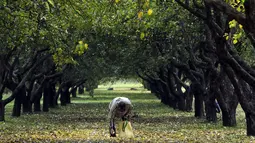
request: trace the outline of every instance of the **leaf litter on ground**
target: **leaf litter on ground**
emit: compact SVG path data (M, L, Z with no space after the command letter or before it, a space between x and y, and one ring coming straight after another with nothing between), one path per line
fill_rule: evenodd
M50 109L50 112L43 113L25 114L18 118L10 117L12 105L7 105L6 114L6 122L0 122L0 142L61 142L153 142L209 142L222 142L226 143L235 142L255 142L254 137L246 137L246 131L243 111L238 106L237 115L237 127L223 127L220 118L218 123L208 123L204 120L195 118L193 112L183 112L174 110L163 104L153 95L148 91L142 88L140 84L122 84L114 85L114 90L110 91L107 90L110 85L102 86L95 90L95 94L94 99L86 93L83 95L78 95L78 98L72 98L72 103L66 106ZM107 118L108 110L108 104L113 98L118 96L124 96L130 98L134 106L134 112L136 112L138 116L132 120L135 138L131 139L115 138L109 137L108 129L109 123ZM138 90L130 90L130 88L135 88Z

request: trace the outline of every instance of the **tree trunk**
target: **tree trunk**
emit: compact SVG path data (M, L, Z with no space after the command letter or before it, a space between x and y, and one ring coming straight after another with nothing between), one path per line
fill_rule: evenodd
M58 99L59 95L58 97L57 92L55 92L55 97L54 95L53 101L56 107L57 105L58 107Z
M255 115L247 113L245 114L246 118L247 131L247 135L249 136L255 136Z
M223 126L227 126L231 127L236 126L236 109L234 108L235 109L230 109L228 112L224 111L222 111L222 114Z
M156 94L156 96L159 95L161 100L161 104L162 103L166 105L168 105L168 102L167 95L165 95L165 92L164 94L163 89L160 82L158 81L154 81L154 83L155 83L153 87L155 90L151 90L155 92L154 94Z
M207 121L212 122L217 122L216 105L215 107L215 98L210 98L208 97L205 103L205 107L206 111L205 109L206 113L206 117Z
M212 78L212 80L210 84L210 94L214 96L211 100L215 100L215 96L217 98L217 102L219 105L221 109L222 113L222 118L223 126L227 126L231 127L236 126L236 109L238 104L238 100L236 94L235 92L234 94L234 88L227 74L226 75L227 68L226 66L222 61L221 66L221 70L219 73L215 73L211 78ZM215 102L215 109L217 107ZM224 64L224 68L223 66Z
M227 126L231 127L236 126L236 109L238 104L238 100L236 94L232 92L235 89L231 88L233 86L226 83L229 81L224 80L223 83L223 85L220 85L220 89L224 98L224 103L226 107L222 108L222 116L223 126Z
M161 99L161 100L165 100L161 102L163 103L169 106L169 107L173 107L175 110L177 107L177 103L173 95L170 94L172 93L170 93L168 85L165 84L160 82L161 81L158 81L158 85L161 90L160 89L161 93L160 94L162 98Z
M150 89L151 93L155 95L159 100L160 98L162 103L162 101L161 96L159 92L159 88L158 90L157 86L155 82L151 82L153 83L150 83Z
M41 108L40 99L36 99L34 103L34 112L41 112Z
M71 103L71 95L69 91L68 90L67 88L66 95L66 103L69 104Z
M48 112L49 110L49 95L50 97L49 92L50 89L49 82L46 82L44 86L43 99L43 110L44 112Z
M232 69L228 66L225 67L225 68L227 72L229 78L234 87L236 93L240 104L244 111L246 116L247 134L249 136L255 136L255 116L253 103L254 103L253 95L250 89L248 84L246 82L239 78L237 76Z
M155 84L151 83L149 86L149 88L151 92L152 93L156 93L157 90L156 89Z
M195 117L202 118L204 117L204 110L203 99L202 94L196 93L198 94L194 94L195 100Z
M60 101L62 106L64 106L68 103L68 99L70 99L70 97L68 89L69 88L63 87L61 91Z
M178 99L178 104L177 102L178 106L178 109L182 111L186 111L186 104L184 94L182 97L181 95Z
M34 112L41 112L41 105L40 101L42 96L42 92L41 89L38 93L38 94L35 99L34 102Z
M0 100L0 121L5 121L5 115L4 117L5 113L5 108L4 104L2 100Z
M23 113L32 113L32 104L30 100L30 96L25 96L25 98L23 98L22 102L23 101L22 103L23 107L22 105L23 109Z
M216 102L216 98L217 94L221 94L220 93L219 87L220 81L218 81L219 78L217 72L214 71L215 72L210 72L212 73L207 75L210 75L210 77L208 81L209 85L209 91L205 100L205 105L206 117L207 121L212 122L217 122L217 116L216 107L217 109ZM212 71L213 71L213 69L211 70ZM220 96L222 95L217 95Z
M56 100L56 91L55 84L51 83L50 85L49 94L49 107L53 108L56 107L57 104L55 103L58 102L54 100Z
M75 97L73 98L77 97L77 87L73 89L72 88L71 95L72 93L72 97Z
M246 96L242 99L239 99L240 103L244 110L246 119L247 133L248 136L255 136L255 121L254 104L255 104L254 97L255 88L251 86L243 80L240 79L239 85L240 83L241 87L239 87L243 90L243 94ZM246 106L246 108L244 108L245 106ZM249 106L251 107L247 108ZM243 105L244 104L245 104L247 105Z
M34 80L27 82L27 84L25 84L26 90L26 96L23 100L22 104L23 106L22 105L23 109L23 113L32 113L32 106L31 97L33 86Z
M25 86L23 86L20 90L18 94L19 95L16 95L13 108L12 115L12 116L17 117L19 117L21 114L21 107L23 99L27 96L26 95Z
M78 94L84 94L85 90L84 92L84 85L80 85L78 88Z
M186 95L186 111L190 112L191 110L192 112L193 107L192 109L193 103L193 93L189 91L188 91Z
M19 95L18 94L15 98L13 109L12 114L12 116L17 117L19 117L21 114L21 96Z

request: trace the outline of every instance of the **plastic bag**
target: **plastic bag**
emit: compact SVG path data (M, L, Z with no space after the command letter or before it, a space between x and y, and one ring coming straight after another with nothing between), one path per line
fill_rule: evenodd
M132 129L131 122L127 121L122 121L120 122L119 122L117 130L118 130L118 137L127 138L134 138L133 130Z

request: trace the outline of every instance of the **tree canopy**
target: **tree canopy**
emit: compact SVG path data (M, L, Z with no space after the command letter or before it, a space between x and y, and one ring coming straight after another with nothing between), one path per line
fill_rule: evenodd
M102 81L120 78L140 78L146 88L150 89L163 103L175 109L186 111L194 110L195 116L201 118L205 117L209 121L217 122L215 103L216 100L222 111L222 121L224 126L236 126L235 116L237 105L241 105L246 115L247 127L247 135L255 135L254 121L255 117L254 106L255 102L253 98L255 81L254 60L255 32L254 21L254 0L236 1L206 0L199 1L179 0L172 1L162 0L50 0L29 1L21 0L14 1L3 0L0 3L0 44L1 48L0 59L0 108L0 119L4 121L4 106L14 100L13 116L20 116L22 106L24 112L41 111L40 100L43 99L43 111L48 111L49 107L56 107L59 98L62 106L70 103L70 94L76 94L76 89L85 84L91 92ZM3 93L7 88L12 93L7 97L3 99ZM193 97L196 103L192 107Z

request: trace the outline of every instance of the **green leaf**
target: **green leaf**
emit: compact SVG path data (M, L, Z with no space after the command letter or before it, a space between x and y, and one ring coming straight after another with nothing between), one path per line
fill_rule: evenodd
M46 1L45 6L48 11L50 10L50 9L49 5Z
M54 7L55 6L53 0L48 0L48 3L52 5Z
M141 32L140 37L140 39L144 39L145 35L144 32Z
M237 39L234 39L233 42L233 44L236 44L238 42Z

